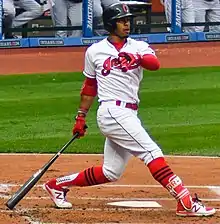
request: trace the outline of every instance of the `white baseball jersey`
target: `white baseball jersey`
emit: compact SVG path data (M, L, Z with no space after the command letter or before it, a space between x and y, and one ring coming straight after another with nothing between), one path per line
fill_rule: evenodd
M102 102L97 111L97 123L101 132L106 138L104 149L104 154L103 173L111 181L117 180L122 174L131 155L133 155L141 159L145 164L149 164L152 160L163 156L162 150L160 148L151 138L141 124L141 122L137 116L137 111L126 107L126 103L139 103L139 99L138 95L139 85L143 76L143 69L138 65L134 67L126 72L122 71L119 61L118 52L124 52L143 55L148 54L155 55L155 53L146 42L136 40L129 38L122 48L118 51L106 38L99 42L94 44L87 49L85 56L85 67L83 72L86 77L92 78L96 78L98 85L98 94L99 102ZM121 101L120 105L116 105L116 101Z
M98 88L98 94L99 102L102 101L120 100L126 102L135 103L139 103L138 93L140 81L142 80L143 74L143 68L140 66L126 72L122 72L118 57L119 52L125 52L135 54L140 54L141 56L145 54L150 54L155 55L155 53L149 46L146 42L142 41L137 41L128 37L126 44L118 51L106 38L99 42L94 44L87 49L85 56L85 67L83 72L86 77L93 78L97 78Z

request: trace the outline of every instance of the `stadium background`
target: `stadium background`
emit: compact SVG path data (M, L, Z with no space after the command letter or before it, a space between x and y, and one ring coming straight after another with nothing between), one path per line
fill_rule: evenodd
M180 218L175 216L175 201L154 181L141 162L134 157L130 162L122 178L113 186L100 186L93 188L81 188L71 189L69 200L74 203L74 209L68 211L55 209L46 195L41 189L41 185L49 178L71 172L75 172L91 165L102 163L102 154L104 138L100 134L95 120L97 104L92 107L87 120L89 126L87 136L75 142L68 149L42 178L33 190L22 200L14 211L6 210L5 201L70 138L73 121L78 106L79 94L83 78L82 73L85 47L103 37L84 38L73 38L59 39L46 37L5 40L0 41L0 52L0 137L0 162L1 166L0 181L0 224L10 223L19 224L108 223L189 224L219 223L220 217L219 154L220 92L219 59L220 52L219 33L213 33L176 34L164 32L157 34L143 34L132 37L143 39L151 43L161 63L161 69L156 73L145 72L140 94L142 101L139 112L145 126L162 147L168 161L175 171L182 177L192 193L198 193L205 204L215 207L217 211L216 215L210 218ZM117 208L106 203L119 200L155 201L163 207L157 208Z

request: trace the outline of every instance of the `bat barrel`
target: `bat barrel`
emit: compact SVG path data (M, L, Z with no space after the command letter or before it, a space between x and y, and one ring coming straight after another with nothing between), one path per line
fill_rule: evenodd
M23 197L27 194L38 181L45 172L47 170L40 170L34 174L18 191L6 202L6 206L10 209L12 210Z
M55 154L46 164L33 175L31 177L16 193L14 193L12 197L6 202L6 206L10 209L12 210L17 204L32 188L38 181L48 169L56 160L60 155L73 141L75 139L78 137L79 133L74 134L71 139Z

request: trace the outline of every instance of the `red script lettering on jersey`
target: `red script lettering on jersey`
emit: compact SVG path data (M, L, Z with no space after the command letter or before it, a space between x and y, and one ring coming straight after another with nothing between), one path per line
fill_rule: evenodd
M109 75L111 70L114 68L117 69L121 69L119 70L123 71L122 66L121 66L119 58L114 58L108 57L104 62L103 64L102 75L105 76ZM136 68L140 65L138 64L131 66L127 69L131 70Z

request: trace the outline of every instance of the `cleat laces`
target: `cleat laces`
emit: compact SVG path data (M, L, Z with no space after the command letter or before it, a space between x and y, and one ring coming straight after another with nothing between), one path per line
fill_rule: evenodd
M195 194L195 198L193 198L193 202L195 202L200 205L200 206L205 207L202 203L202 200L198 198L198 196L196 192Z
M69 191L69 189L67 189L63 188L64 196L64 201L68 201L66 199L66 196Z

